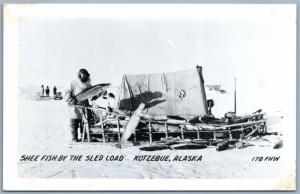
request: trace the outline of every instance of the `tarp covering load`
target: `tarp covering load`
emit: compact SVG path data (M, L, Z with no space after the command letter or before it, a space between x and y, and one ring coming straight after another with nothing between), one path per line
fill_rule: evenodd
M137 109L140 103L146 104L146 108L145 110L147 114L156 115L165 115L188 116L203 115L207 114L206 97L204 87L204 81L202 75L202 67L196 67L198 68L188 70L168 73L145 74L127 75L123 76L121 85L119 89L119 96L117 99L117 108L121 110L131 112Z

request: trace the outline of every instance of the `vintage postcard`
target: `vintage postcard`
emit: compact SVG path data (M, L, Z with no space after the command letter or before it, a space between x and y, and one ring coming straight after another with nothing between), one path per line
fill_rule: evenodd
M291 4L98 4L4 4L4 83L3 190L145 190L290 190L296 190L296 5Z

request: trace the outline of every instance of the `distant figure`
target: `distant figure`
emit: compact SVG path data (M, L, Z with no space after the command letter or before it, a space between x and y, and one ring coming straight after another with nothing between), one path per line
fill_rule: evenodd
M42 84L41 89L42 87L41 96L44 96L44 86Z
M49 87L47 85L45 92L46 92L46 96L49 96L50 92Z
M56 96L57 90L56 86L54 86L53 89L53 95Z

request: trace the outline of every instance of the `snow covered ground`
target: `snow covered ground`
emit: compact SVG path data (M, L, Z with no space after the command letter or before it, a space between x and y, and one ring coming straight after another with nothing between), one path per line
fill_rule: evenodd
M283 173L281 168L283 164L280 158L277 162L271 161L250 161L255 157L278 157L282 156L282 149L273 149L274 142L280 140L280 136L265 136L264 139L258 139L248 142L253 145L242 149L233 149L220 152L216 151L215 147L210 147L205 149L193 150L167 150L148 152L139 150L139 146L130 146L119 149L112 143L92 145L82 144L83 145L70 146L70 132L67 127L68 115L67 106L65 102L52 100L46 101L38 101L19 98L18 111L19 115L18 130L18 153L20 158L24 155L81 155L84 157L88 155L104 155L104 157L111 155L121 155L125 158L121 161L107 161L104 159L101 161L44 161L18 161L18 171L19 177L34 178L142 178L230 178L263 178L280 177ZM134 161L134 157L139 155L155 155L168 156L172 159L176 156L182 156L189 155L202 156L201 161L166 161L157 162L141 161ZM278 122L270 122L269 129L283 130L280 127L280 115L271 119Z

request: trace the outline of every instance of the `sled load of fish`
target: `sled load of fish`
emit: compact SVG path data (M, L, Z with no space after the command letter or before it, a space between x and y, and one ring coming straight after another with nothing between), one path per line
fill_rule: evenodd
M128 75L124 75L116 97L116 102L112 110L107 110L100 107L86 107L76 106L82 110L84 121L85 129L82 135L82 141L118 142L118 144L125 144L127 141L136 142L142 141L151 143L149 145L140 149L149 151L165 149L202 149L208 146L217 146L216 150L220 151L233 147L241 147L246 145L248 139L254 136L261 136L267 133L267 128L265 116L262 110L258 110L250 114L239 116L234 112L226 112L222 118L215 118L211 112L214 101L206 99L205 88L202 72L202 67L197 66L196 69L167 73ZM101 92L107 88L110 84L100 84L78 95L78 101L87 99ZM89 110L94 114L88 114ZM90 119L91 115L95 115Z

